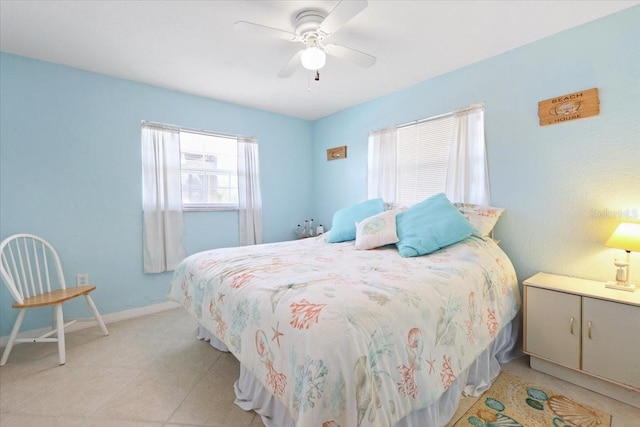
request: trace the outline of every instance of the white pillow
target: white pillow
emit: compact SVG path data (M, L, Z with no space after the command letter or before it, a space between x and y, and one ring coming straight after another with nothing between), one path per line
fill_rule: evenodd
M455 203L454 205L477 230L480 237L484 237L489 236L501 215L504 212L505 208L500 208L488 206L482 206L473 204Z
M397 211L393 210L387 210L356 223L356 234L355 245L356 249L366 250L375 248L386 245L395 243L399 241L396 231L396 223L395 219Z

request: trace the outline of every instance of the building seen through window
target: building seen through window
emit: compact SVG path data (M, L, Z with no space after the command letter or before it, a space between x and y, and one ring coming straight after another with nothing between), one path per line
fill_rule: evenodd
M182 197L184 210L229 209L238 209L237 149L237 138L185 131L180 131Z

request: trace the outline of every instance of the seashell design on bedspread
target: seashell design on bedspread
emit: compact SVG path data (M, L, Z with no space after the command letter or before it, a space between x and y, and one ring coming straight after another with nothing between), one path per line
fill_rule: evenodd
M437 399L494 339L499 331L514 318L520 307L520 295L513 266L505 254L492 240L473 237L423 257L401 258L394 245L367 251L355 249L354 241L332 244L326 243L326 234L315 238L268 244L211 250L195 254L185 259L176 270L169 289L168 299L178 302L206 328L226 345L235 356L289 411L297 426L393 426L409 413L427 407Z

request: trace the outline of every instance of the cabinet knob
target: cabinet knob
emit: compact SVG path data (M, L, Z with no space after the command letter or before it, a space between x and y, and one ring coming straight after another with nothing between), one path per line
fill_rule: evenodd
M592 321L588 321L588 338L590 339L592 338L591 333L592 325Z

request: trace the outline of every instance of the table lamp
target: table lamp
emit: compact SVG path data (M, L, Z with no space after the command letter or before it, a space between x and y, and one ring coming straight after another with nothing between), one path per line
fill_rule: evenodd
M605 286L608 288L623 290L632 292L636 289L635 285L629 283L629 275L630 251L640 252L640 223L620 223L606 242L605 246L624 250L626 254L625 260L615 260L613 264L617 267L616 282L607 282Z

